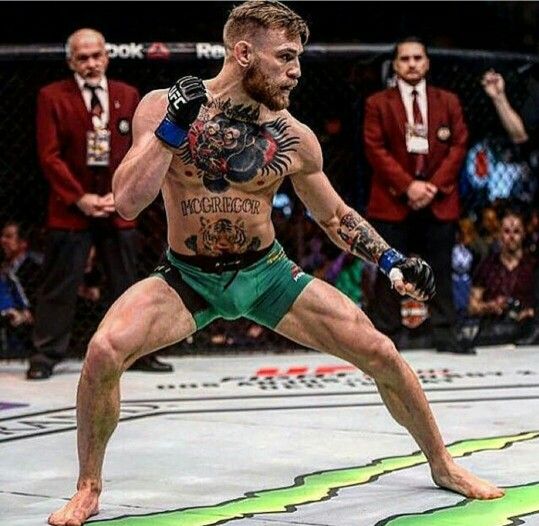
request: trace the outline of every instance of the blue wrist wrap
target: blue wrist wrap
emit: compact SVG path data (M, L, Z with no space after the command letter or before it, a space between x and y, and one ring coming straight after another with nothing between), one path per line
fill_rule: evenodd
M170 120L166 116L159 125L155 131L155 135L161 140L171 147L177 148L180 146L187 136L187 131L181 128L176 124Z
M406 259L404 255L392 248L390 248L383 253L378 262L378 265L381 271L386 275L388 275L392 268L397 264Z

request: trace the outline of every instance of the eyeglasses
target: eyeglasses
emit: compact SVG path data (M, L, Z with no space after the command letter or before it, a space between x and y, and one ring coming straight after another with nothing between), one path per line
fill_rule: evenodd
M521 229L517 229L503 228L502 231L505 234L523 234L523 230Z

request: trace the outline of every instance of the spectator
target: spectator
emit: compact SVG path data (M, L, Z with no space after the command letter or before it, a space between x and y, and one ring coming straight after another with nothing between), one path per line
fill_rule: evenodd
M479 263L484 259L491 249L491 243L480 236L474 220L470 217L462 217L458 223L458 239L460 235L460 241L471 251L473 258L471 271L473 272ZM496 231L495 235L497 240L499 226L499 222L496 215L495 220L495 225Z
M506 95L505 88L505 82L503 76L490 68L482 77L481 83L485 92L492 100L500 121L513 147L500 146L504 141L489 139L484 140L476 144L471 150L466 163L466 174L473 188L487 188L487 196L490 201L496 198L516 198L522 201L529 202L533 201L537 186L537 182L531 170L532 158L530 147L531 142L525 127L524 121L511 105ZM485 162L477 162L482 153ZM536 128L539 122L532 124L530 119L530 126Z
M521 118L511 105L505 93L505 82L502 75L490 68L483 76L481 82L486 94L490 97L494 105L502 125L507 132L512 142L516 144L521 144L527 142L529 138Z
M478 321L469 318L469 304L472 282L472 277L479 263L484 259L491 249L492 245L479 236L473 220L468 217L460 218L456 243L452 252L452 267L453 299L457 316L457 337L463 346L467 347L470 353L474 352L472 343L478 331ZM495 215L496 235L496 242L499 228L499 221Z
M525 233L523 218L515 212L507 211L502 219L499 237L501 251L490 253L478 267L473 279L469 308L470 315L480 318L480 328L477 344L495 344L512 342L524 332L534 313L534 293L531 285L533 274L534 260L522 250Z
M537 82L530 83L531 88L522 109L522 116L517 113L510 103L505 92L505 81L502 75L491 69L482 76L482 84L486 94L491 98L501 122L509 137L514 144L521 145L529 161L530 167L535 170L536 176L538 171L539 157L539 91ZM534 306L534 318L529 328L528 334L524 335L517 343L523 345L539 344L539 269L536 258L536 266L533 279L533 286L535 293L536 302ZM537 193L533 202L537 203ZM538 188L536 183L534 189Z
M537 209L532 210L526 226L526 250L536 258L539 257L539 210Z
M474 254L471 245L473 241L470 237L472 230L468 228L469 223L463 219L459 223L459 230L457 236L457 241L452 251L452 274L453 302L455 306L458 322L462 321L467 316L472 280L471 276L474 263Z
M34 349L27 374L27 379L44 379L50 377L56 364L65 358L70 338L78 289L83 280L86 263L90 249L95 244L107 278L108 304L113 301L136 280L136 237L135 222L122 219L116 212L111 189L112 174L131 145L131 120L140 98L137 89L124 83L107 79L106 72L109 61L103 35L92 29L80 29L73 33L67 40L67 62L74 75L69 78L49 84L40 90L37 102L37 141L38 155L43 173L50 185L43 280L37 300L34 335ZM171 366L151 358L136 363L135 367L150 370L171 370Z
M499 237L500 223L497 210L494 206L486 206L481 211L481 218L479 228L479 239L483 242L480 251L481 259L483 259L488 253L493 251L495 252L499 250Z
M455 94L427 84L426 78L429 68L429 60L426 47L418 38L410 37L398 42L394 49L393 68L397 77L397 85L377 93L367 99L365 109L364 134L366 156L372 168L371 192L367 210L368 217L384 239L398 250L406 253L417 252L431 265L437 279L438 292L430 304L431 313L430 318L432 340L438 352L468 352L459 345L454 333L455 311L452 299L451 257L459 211L458 174L465 155L468 135L459 100ZM371 314L376 327L398 342L403 335L400 311L400 298L392 292L383 276L377 274L374 293L376 299L371 306Z
M2 229L0 240L3 256L0 272L0 300L1 322L0 328L1 350L4 356L15 357L24 357L31 348L30 328L33 321L32 309L42 261L39 255L29 250L27 238L23 233L19 224L15 222L7 222Z

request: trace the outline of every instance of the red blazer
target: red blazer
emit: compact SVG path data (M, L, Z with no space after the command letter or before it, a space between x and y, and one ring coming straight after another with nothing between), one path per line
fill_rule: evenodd
M37 146L39 161L45 177L50 185L47 225L51 228L58 229L83 230L88 228L91 220L74 204L86 193L96 193L103 195L111 191L111 182L113 173L129 149L132 140L131 129L132 117L140 99L137 89L124 83L108 80L110 120L108 126L111 132L111 154L109 167L90 168L86 167L86 132L93 129L90 115L86 108L79 88L74 77L47 85L40 90L37 101ZM118 214L113 214L110 219L115 228L131 228L135 226L135 222L123 220Z
M402 221L412 209L407 205L406 189L414 181L414 157L406 151L405 132L406 114L399 90L395 87L378 92L367 99L365 110L364 133L365 152L373 171L370 197L366 214L371 218L392 221ZM458 98L455 94L438 88L427 86L429 152L426 159L426 179L438 187L438 193L429 206L435 216L441 220L455 220L459 218L460 207L458 191L458 177L460 168L465 155L468 133Z

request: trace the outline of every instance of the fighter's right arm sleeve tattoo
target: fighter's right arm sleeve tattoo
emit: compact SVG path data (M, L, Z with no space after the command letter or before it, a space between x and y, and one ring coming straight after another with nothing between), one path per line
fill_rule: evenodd
M339 226L337 230L338 235L348 246L351 253L365 260L377 263L384 252L391 248L369 223L359 214L352 210L350 210L341 217Z

